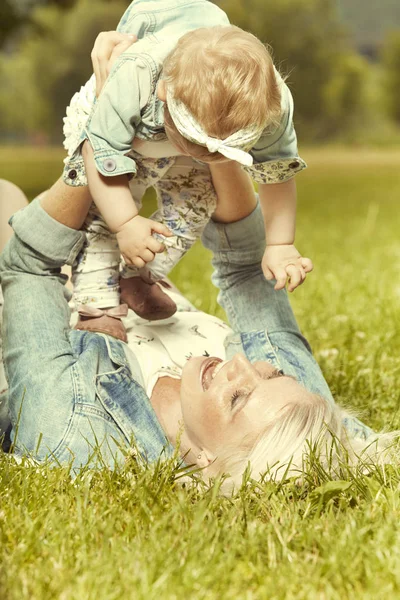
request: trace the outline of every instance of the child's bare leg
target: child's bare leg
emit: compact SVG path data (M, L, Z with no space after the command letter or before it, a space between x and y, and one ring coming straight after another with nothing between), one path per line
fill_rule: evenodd
M230 223L241 220L250 214L255 208L257 202L252 181L250 177L241 167L236 161L228 161L221 163L211 163L210 168L213 182L217 195L217 206L215 211L212 216L212 220L223 223Z

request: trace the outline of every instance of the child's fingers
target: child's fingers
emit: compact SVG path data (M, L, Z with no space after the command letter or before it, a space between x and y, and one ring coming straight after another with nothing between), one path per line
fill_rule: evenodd
M140 254L140 258L146 263L153 261L155 257L155 253L150 250L147 248L148 249L144 249Z
M290 292L294 291L297 287L303 283L305 276L305 272L300 269L300 268L295 266L291 264L286 267L286 272L289 277L288 291ZM304 277L302 276L304 272Z
M132 259L130 264L131 264L138 268L142 268L146 265L145 261L140 257L137 256Z
M269 281L275 278L272 272L267 266L263 266L262 268L265 279Z
M171 237L173 234L167 226L161 223L155 221L151 221L151 227L152 231L160 234L167 237Z
M313 264L310 258L302 257L300 260L300 262L302 266L306 273L308 273L312 271L313 269Z
M274 276L275 274L276 283L274 287L275 290L280 290L284 288L286 284L287 279L287 275L286 270L282 267L280 267L275 269Z
M165 246L160 241L153 237L150 237L147 242L147 246L149 250L150 250L154 253L161 253L165 250Z
M122 256L126 264L129 265L136 266L134 267L140 268L144 267L146 263L141 257L134 254L130 255L126 253L122 253Z

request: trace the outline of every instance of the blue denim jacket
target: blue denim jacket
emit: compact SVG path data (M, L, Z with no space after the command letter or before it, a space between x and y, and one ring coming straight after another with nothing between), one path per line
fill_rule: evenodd
M15 235L6 247L0 259L0 274L4 297L3 328L4 359L9 388L9 405L16 453L22 454L28 452L40 461L49 458L58 463L71 462L75 468L87 464L112 466L123 459L124 451L133 440L142 457L150 462L171 454L172 448L167 440L144 390L139 364L128 364L123 343L103 335L73 330L69 326L70 312L67 302L69 294L65 287L65 277L60 272L60 265L73 262L84 241L84 234L66 227L50 218L37 200L11 218ZM299 330L289 304L286 292L275 292L271 283L266 281L262 274L260 263L265 243L260 210L258 206L252 214L240 222L228 225L209 223L204 231L204 244L214 252L215 282L220 289L219 299L235 332L226 342L227 357L242 351L251 361L267 360L285 372L298 378L305 387L333 402L332 396L306 341ZM354 418L345 423L351 435L368 436L372 431Z
M129 154L134 137L158 141L166 139L164 127L163 103L157 98L156 87L161 75L164 61L182 35L197 28L228 25L229 21L226 14L213 3L205 0L134 0L123 16L118 27L119 32L136 34L139 40L120 56L113 67L99 98L95 103L87 124L80 136L74 154L67 160L64 172L64 181L70 185L82 185L86 183L83 161L80 152L80 145L88 138L93 149L97 168L102 175L111 176L136 173L136 163ZM293 124L293 99L287 86L282 82L282 114L279 126L268 127L251 152L255 162L254 167L246 168L255 180L261 183L274 183L287 180L307 165L298 156L296 135Z

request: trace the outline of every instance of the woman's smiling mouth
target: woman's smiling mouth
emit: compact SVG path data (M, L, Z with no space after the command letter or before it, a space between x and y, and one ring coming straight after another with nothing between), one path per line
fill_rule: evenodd
M210 386L212 381L217 373L226 361L222 361L222 359L215 357L211 357L204 360L200 370L200 381L203 388L203 391L207 391Z

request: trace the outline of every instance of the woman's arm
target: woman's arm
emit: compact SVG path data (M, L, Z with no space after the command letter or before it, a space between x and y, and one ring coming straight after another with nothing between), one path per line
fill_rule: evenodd
M2 251L5 245L12 235L12 229L9 225L8 222L11 216L16 212L27 205L27 198L19 188L10 182L0 179L0 252Z
M261 270L261 260L265 245L265 232L259 203L250 215L235 223L225 224L210 221L203 232L203 244L213 252L213 265L215 269L213 281L220 291L218 301L225 310L230 324L236 332L227 347L227 357L231 358L234 353L243 352L250 361L267 360L286 373L295 377L311 392L321 395L329 402L335 402L307 341L301 334L285 290L278 291L274 290L272 283L266 280ZM373 434L372 430L355 417L346 416L343 423L350 437L366 439Z
M71 415L75 392L71 374L71 370L77 358L72 350L68 337L70 312L67 302L70 296L64 285L67 278L61 274L61 265L74 260L84 241L84 234L59 223L48 215L40 205L38 199L12 217L12 225L15 234L6 246L0 258L0 276L4 298L3 321L3 354L9 389L9 405L14 428L14 439L18 431L17 445L35 451L39 433L43 433L41 456L51 451L62 437Z
M213 252L213 265L215 269L213 276L213 281L220 291L218 298L219 302L226 312L231 326L236 332L245 332L266 329L270 331L282 331L282 329L299 333L297 324L289 304L286 292L274 290L273 284L265 279L261 266L261 262L265 247L265 233L262 213L259 203L251 213L239 221L226 224L210 221L204 231L202 238L204 245Z

